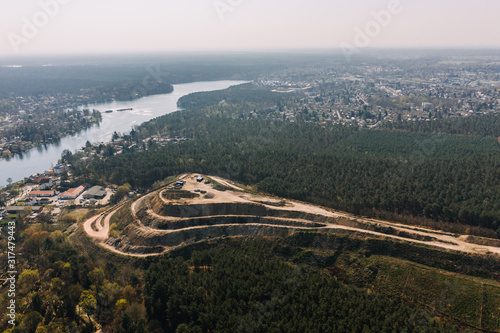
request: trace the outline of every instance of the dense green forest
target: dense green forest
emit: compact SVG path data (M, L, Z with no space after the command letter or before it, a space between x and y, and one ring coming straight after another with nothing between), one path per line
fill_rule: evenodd
M217 108L210 106L203 109L184 111L158 118L138 128L137 132L162 132L167 135L187 137L191 140L181 144L139 153L128 153L88 164L75 166L75 174L90 183L107 181L118 184L129 183L136 187L146 188L165 177L184 172L197 172L218 175L256 186L258 190L277 195L311 202L355 213L399 219L404 215L418 217L423 224L438 221L454 223L457 227L466 225L491 229L481 234L495 237L500 225L500 168L500 146L496 138L488 136L475 137L387 130L361 130L354 126L327 125L323 126L310 123L295 123L259 120L240 120L213 113ZM461 228L462 232L474 232L472 228Z
M88 89L98 87L105 90L129 85L149 87L159 81L174 84L203 81L226 80L230 79L243 80L253 80L261 74L284 69L290 66L301 66L311 61L332 61L328 55L259 54L251 55L213 55L209 54L197 55L170 55L122 57L72 58L22 59L14 59L6 63L14 63L24 65L19 68L0 67L0 97L36 95L43 94L79 93ZM6 61L0 58L0 64Z
M458 328L445 323L450 321L464 327L499 328L494 319L499 297L497 287L491 297L478 305L485 309L482 324L470 316L476 309L476 304L464 308L461 304L468 297L462 290L469 292L471 282L449 273L441 273L432 266L458 272L482 276L498 268L498 262L489 259L441 252L413 245L394 244L386 241L302 232L283 239L227 239L180 248L161 258L132 259L107 253L91 242L78 227L61 232L79 219L72 213L66 213L59 225L28 225L19 219L17 247L25 254L18 259L17 326L6 332L93 332L98 324L104 332L130 333L149 332L322 332L329 331L374 332L457 332ZM395 270L436 280L430 284L419 281L410 282L407 290L391 296L396 286L386 292L382 278ZM437 290L426 296L426 303L411 299L430 285ZM397 257L412 259L432 265L422 269ZM2 292L0 303L4 309L8 299ZM1 330L8 327L7 318L2 315ZM443 300L443 292L454 297ZM474 292L482 285L474 282Z
M150 78L146 68L142 67L127 68L126 66L106 68L98 66L56 66L52 67L0 68L0 75L3 79L0 83L0 97L51 95L56 96L64 94L92 94L95 101L109 100L111 94L115 94L114 98L128 100L134 98L131 93L135 88L144 86L143 79L148 78L149 89L153 90L150 94L172 92L172 87L165 77ZM150 84L154 81L154 86Z
M435 332L454 332L452 328L434 321L425 315L398 302L379 295L368 294L354 287L345 286L332 275L305 267L295 267L277 260L261 260L258 255L249 255L235 249L229 250L221 249L194 253L189 262L177 259L167 259L151 265L145 275L145 284L144 293L146 309L149 316L157 319L156 325L164 330L174 332L356 332L420 332L428 330Z
M385 124L385 128L403 130L415 132L436 133L444 133L460 135L477 136L487 136L500 137L500 114L495 114L491 115L474 116L463 118L439 119L435 119L432 121L418 121L394 123L389 123Z
M178 105L183 108L197 108L215 105L221 106L221 104L231 105L233 114L236 114L235 105L243 103L252 104L262 108L264 103L268 103L271 106L281 105L292 98L289 96L273 92L268 89L248 83L232 87L228 89L218 91L194 93L181 97L178 102ZM293 98L301 97L303 95L295 95Z

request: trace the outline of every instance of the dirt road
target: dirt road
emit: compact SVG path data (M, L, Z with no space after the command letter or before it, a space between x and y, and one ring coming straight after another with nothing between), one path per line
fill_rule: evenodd
M84 229L87 234L95 240L98 245L109 251L122 255L126 256L139 257L147 257L161 255L159 254L133 254L120 251L116 249L116 248L105 243L109 236L109 230L110 220L114 213L121 208L124 204L119 204L112 209L109 213L102 213L90 218L84 222ZM99 231L95 231L93 228L94 225Z
M214 181L236 190L218 191L214 189L212 184L201 183L196 181L197 174L185 174L181 176L186 183L182 189L200 195L194 199L183 198L175 200L167 200L161 194L164 190L155 191L137 199L131 206L131 210L140 232L146 234L155 234L159 235L195 229L201 230L206 226L196 226L173 230L160 230L145 226L137 217L137 209L143 201L158 195L165 205L185 205L202 204L207 205L219 203L241 203L262 205L269 209L312 214L329 218L343 218L354 223L336 223L324 222L327 226L314 229L338 229L414 243L423 244L444 249L468 253L483 254L493 254L500 255L500 247L479 245L467 242L462 235L458 235L436 230L432 230L374 219L364 218L347 213L334 211L326 208L306 203L278 198L267 197L259 194L245 192L246 190L219 177L211 177ZM84 228L87 234L98 242L105 248L114 252L130 256L145 257L159 254L141 255L121 252L106 244L104 240L108 239L110 220L113 215L122 205L118 205L102 214L89 218L84 224ZM160 215L150 207L146 207L146 213L154 218L166 221L180 219L172 217ZM275 226L297 230L307 230L309 227ZM393 234L376 231L375 230L391 229ZM265 226L272 226L264 220L259 225ZM205 193L211 195L205 198Z

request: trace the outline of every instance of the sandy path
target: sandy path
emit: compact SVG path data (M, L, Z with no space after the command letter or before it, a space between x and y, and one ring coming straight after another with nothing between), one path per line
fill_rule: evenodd
M214 176L210 176L209 178L210 178L221 184L234 189L239 190L244 190L244 189L222 178Z
M95 238L100 240L104 240L108 238L110 222L111 217L116 213L116 211L120 209L126 203L121 203L116 205L112 208L104 212L94 216L85 221L83 226L85 231L90 237ZM93 226L98 230L94 230Z
M364 223L371 224L378 224L398 230L425 237L426 236L437 239L437 241L424 241L386 234L378 232L362 229L338 225L328 225L327 228L332 229L341 229L388 237L423 244L431 245L452 250L471 253L484 253L488 252L500 254L500 247L484 246L466 242L459 238L454 236L450 233L437 230L431 230L416 226L409 226L402 224L369 218L365 218L342 212L335 212L325 208L305 203L293 201L293 210L331 217L343 217ZM246 190L219 177L215 177L211 176L212 179L226 186L239 190ZM273 209L290 210L288 207L278 207L272 206ZM253 199L250 194L248 199Z
M196 179L198 175L188 174L182 174L182 178L186 183L182 190L193 192L197 190L205 191L214 197L206 199L202 193L198 198L190 199L168 200L160 196L161 200L166 204L188 205L193 204L234 203L254 203L258 202L271 209L296 211L336 218L343 217L356 222L371 225L377 225L391 228L417 237L429 237L433 239L428 241L416 239L348 226L324 222L327 226L313 229L337 229L389 238L397 240L433 246L444 249L462 252L481 254L492 253L500 255L500 247L478 245L466 242L459 237L462 235L456 235L437 230L431 230L415 226L411 226L358 216L343 212L337 212L326 208L292 200L286 200L287 206L278 206L262 204L265 201L276 202L282 200L278 198L270 198L260 195L246 192L222 191L213 190L213 184L198 183ZM124 204L122 204L89 219L84 224L84 229L86 233L97 241L105 248L116 253L129 256L142 257L152 256L160 254L141 255L121 252L103 242L108 238L110 220L113 215ZM148 194L135 200L131 206L131 211L140 228L146 233L164 234L192 229L201 229L205 226L196 226L173 230L159 230L144 226L137 216L137 206L144 200L164 191L160 190ZM239 191L246 190L219 177L210 176L214 181ZM176 218L159 215L149 207L146 212L155 218L165 220L180 220ZM310 228L298 226L281 226L298 230L306 230ZM251 223L247 225L277 226L263 222L256 224ZM94 223L98 231L91 228ZM230 224L221 224L225 226Z
M107 238L107 232L105 236L106 237L104 237L102 229L102 227L100 231L95 231L92 227L92 225L98 225L97 220L101 218L102 218L102 213L98 215L94 216L89 219L85 222L84 223L84 229L87 234L91 237L101 239L99 238Z
M120 251L116 249L116 248L105 243L109 236L109 230L110 220L114 213L121 208L125 204L119 204L112 209L109 213L105 212L97 215L90 218L84 222L84 229L87 234L95 240L97 244L105 249L110 251L114 253L126 256L139 257L144 257L157 256L163 253L143 254L133 254ZM98 230L99 231L95 231L92 227L94 222Z

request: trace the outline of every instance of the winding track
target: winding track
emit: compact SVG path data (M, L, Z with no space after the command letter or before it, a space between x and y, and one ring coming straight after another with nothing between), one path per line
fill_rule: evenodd
M112 217L125 203L121 203L116 205L111 209L103 213L94 216L85 221L83 226L86 233L92 238L96 241L96 243L105 249L118 254L127 256L140 257L145 257L154 256L160 254L132 254L117 250L116 248L105 243L105 242L109 237L109 232L110 220ZM98 230L96 232L93 228L94 224Z
M340 217L370 225L379 225L391 228L418 237L431 237L429 241L400 236L349 226L325 222L326 227L279 226L266 223L248 223L249 226L268 226L298 230L325 229L337 229L389 238L402 241L428 245L439 248L467 253L484 254L488 253L500 255L500 247L478 245L467 242L462 237L441 231L432 230L374 219L364 218L347 213L339 212L313 205L295 201L288 200L286 207L263 205L273 210L290 210L336 218ZM246 203L252 203L261 202L262 199L276 200L243 192L223 191L225 192L214 191L211 185L196 182L193 175L185 174L180 177L186 181L185 190L190 191L201 189L211 193L216 192L214 198L208 199L185 199L177 200L174 204ZM107 211L90 218L84 224L84 230L91 237L96 240L99 245L113 252L128 256L143 257L160 255L170 249L166 247L164 252L151 254L139 254L122 252L104 242L108 239L110 219L125 203L113 207ZM148 198L158 195L165 204L172 204L172 201L166 199L161 195L162 191L155 191L139 198L132 203L131 212L139 228L146 233L169 233L178 232L179 230L158 230L144 225L137 217L137 205ZM209 177L219 183L239 191L245 190L220 177ZM178 218L163 216L156 213L150 207L145 211L152 217L164 220L178 220ZM202 230L208 226L192 226L180 230ZM223 226L239 226L231 223ZM216 224L211 227L221 226ZM94 225L97 230L92 229Z

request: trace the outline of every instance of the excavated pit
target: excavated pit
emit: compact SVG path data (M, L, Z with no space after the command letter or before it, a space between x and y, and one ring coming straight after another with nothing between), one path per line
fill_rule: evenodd
M269 198L262 195L241 191L218 191L209 183L200 183L196 181L197 177L192 175L186 175L181 178L187 182L183 189L162 189L139 198L128 208L133 219L125 221L123 213L118 215L123 224L116 222L121 231L118 237L107 239L106 244L124 253L149 255L162 253L180 246L208 240L230 237L284 237L298 231L306 230L333 233L343 233L369 235L369 237L389 237L396 239L432 244L447 248L458 248L461 240L451 235L436 237L436 233L414 230L408 227L384 221L370 220L345 213L331 211L325 208L283 199ZM464 237L464 241L482 245L498 246L500 244L487 239ZM95 228L97 223L102 223L102 218L90 226Z
M151 206L152 211L160 217L164 217L169 220L173 218L181 219L220 216L260 216L290 219L297 219L320 223L325 222L336 222L335 218L309 213L290 210L269 208L261 204L247 203L212 203L208 204L194 204L190 205L184 204L179 204L155 205ZM141 205L138 210L138 216L145 220L142 222L146 225L153 225L155 220L147 211L150 207L146 205Z
M237 236L282 237L290 235L298 229L286 226L282 226L261 224L253 224L237 225L229 224L227 225L217 225L198 227L183 229L171 232L147 231L135 225L131 225L124 229L120 239L116 239L108 240L108 244L113 246L121 251L127 251L133 248L135 253L152 253L157 251L150 249L167 248L174 248L182 245L186 245L205 240Z
M320 228L327 226L325 224L310 222L306 222L291 220L287 220L276 218L256 216L247 216L231 215L229 216L211 216L185 219L174 221L155 220L155 222L152 226L153 228L161 230L175 230L193 227L222 225L235 224L265 224L289 227Z
M160 247L167 249L206 240L224 237L243 236L260 236L279 237L289 235L298 229L307 230L313 230L326 227L325 220L325 216L288 211L282 211L269 208L261 204L247 203L218 203L189 205L185 204L166 204L156 196L146 204L141 201L137 206L137 218L144 227L134 224L128 226L123 230L119 239L108 240L108 244L113 246L121 251L145 254L157 252Z
M211 204L173 205L163 205L157 213L163 216L186 218L222 215L245 215L262 216L267 215L267 210L265 206L256 204L238 203L215 203Z
M145 227L130 225L122 232L121 239L110 241L118 249L143 253L156 252L160 248L172 248L200 241L224 237L241 236L270 236L275 237L286 236L298 230L317 230L327 227L328 224L332 224L378 232L384 234L405 237L425 241L435 241L431 237L405 233L396 229L378 224L371 224L363 223L353 219L334 217L286 209L278 209L255 203L232 203L178 204L172 203L166 204L155 197L147 204L141 203L137 212L137 217Z
M242 224L257 223L270 224L295 228L322 228L331 224L377 232L389 235L395 235L425 241L433 241L434 239L428 236L422 236L406 233L384 225L362 222L355 219L339 217L334 217L286 209L278 209L254 203L212 203L191 205L179 204L160 205L156 211L152 206L153 211L156 215L150 214L147 204L138 212L138 216L144 225L154 229L163 230L174 230L191 227L230 224Z

